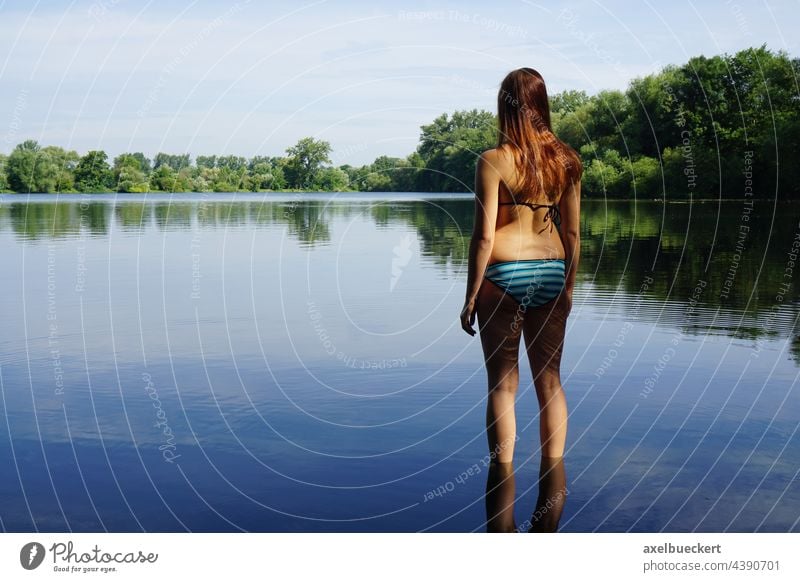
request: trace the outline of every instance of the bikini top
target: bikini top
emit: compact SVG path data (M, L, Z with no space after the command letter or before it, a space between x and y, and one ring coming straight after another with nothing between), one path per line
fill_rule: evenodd
M498 202L499 205L523 205L535 210L538 208L549 208L544 218L545 223L549 219L554 223L556 227L559 227L561 222L560 210L557 204L548 205L544 204L535 204L519 201L521 202Z

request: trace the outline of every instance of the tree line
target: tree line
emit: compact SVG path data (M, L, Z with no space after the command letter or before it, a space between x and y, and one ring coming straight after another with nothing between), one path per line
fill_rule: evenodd
M800 59L792 59L783 51L773 52L764 45L729 54L695 57L681 66L670 65L653 74L632 80L625 91L607 90L591 96L583 91L566 91L550 96L553 132L578 151L584 163L583 191L587 196L667 198L757 197L795 199L800 196L800 168L795 162L800 151ZM286 156L224 156L157 153L152 160L140 152L121 154L111 161L103 150L92 150L81 157L77 152L28 140L16 146L8 156L0 154L0 192L112 192L355 191L471 192L473 186L476 157L497 143L497 117L491 112L475 109L443 114L422 127L417 149L405 157L379 156L370 165L331 165L331 143L307 136L286 150Z

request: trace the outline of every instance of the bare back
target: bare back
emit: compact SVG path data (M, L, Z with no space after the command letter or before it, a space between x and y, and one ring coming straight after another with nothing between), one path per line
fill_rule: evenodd
M494 242L489 263L527 259L551 258L549 259L564 258L565 253L560 234L551 220L547 218L547 208L532 209L526 206L507 204L515 201L514 193L518 192L519 177L511 154L503 149L497 149L498 171L501 178L498 194L499 202ZM550 204L549 200L538 200L535 204ZM516 201L524 200L521 194L516 194Z

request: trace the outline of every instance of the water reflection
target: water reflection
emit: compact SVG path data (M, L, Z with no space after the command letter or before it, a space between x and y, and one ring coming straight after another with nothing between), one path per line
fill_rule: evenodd
M559 522L563 513L568 493L564 461L564 457L546 457L542 456L540 464L537 503L529 522L528 532L535 533L552 533L558 530Z
M486 484L485 504L486 510L486 532L491 533L512 533L517 531L514 515L515 495L515 476L513 462L501 462L493 460L489 465Z
M585 200L582 209L582 260L576 292L579 304L582 297L600 309L615 310L644 321L675 326L690 335L718 334L752 341L757 348L758 340L788 339L790 358L800 361L800 335L794 329L799 310L800 286L786 284L794 278L790 258L797 229L798 204L762 202L748 218L745 244L740 226L741 202L707 203L614 202ZM10 230L20 240L63 239L83 234L108 235L115 229L133 233L189 230L194 228L245 229L280 226L303 247L312 248L330 244L332 221L368 215L379 229L408 225L417 233L421 255L440 267L445 275L464 271L473 216L472 197L463 195L421 200L410 197L385 200L303 195L285 199L272 195L233 201L204 194L187 199L187 195L129 200L123 197L91 196L30 197L31 202L17 201L22 195L0 195L0 232Z
M529 518L517 526L514 515L515 509L516 485L514 462L502 462L492 461L489 465L487 476L485 500L486 516L486 532L491 533L557 533L568 495L564 457L544 457L540 459L539 475L536 485L537 495L535 505Z

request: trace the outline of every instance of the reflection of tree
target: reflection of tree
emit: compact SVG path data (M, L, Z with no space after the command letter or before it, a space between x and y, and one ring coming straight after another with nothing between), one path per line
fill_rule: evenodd
M642 310L639 316L651 320L656 317L662 323L673 322L689 333L719 333L745 339L787 336L800 307L798 290L795 285L780 297L787 257L796 228L796 207L790 203L780 203L775 210L770 203L761 203L743 220L743 202L679 204L655 202L595 201L587 200L582 203L581 221L582 254L579 279L596 289L622 293L615 301L633 300L647 277L653 278L642 297L656 305L656 309ZM442 259L452 258L466 267L466 254L472 226L472 201L450 201L439 209L428 203L414 203L410 213L399 214L418 230L426 250ZM706 282L692 315L688 308L698 283ZM779 305L791 314L769 319L769 312ZM458 219L460 230L448 227L446 210ZM748 233L742 244L741 232Z
M79 221L77 213L77 206L71 203L21 203L13 202L8 209L8 215L13 231L23 239L60 238L68 235L77 233L79 229Z
M596 302L617 293L615 303L633 302L646 277L653 277L643 297L651 306L640 311L638 317L677 325L689 333L719 333L749 340L791 336L791 355L800 361L800 339L791 329L800 307L798 285L787 283L785 270L796 227L797 204L759 202L743 221L743 202L677 204L648 201L639 202L585 200L582 205L582 255L578 286L599 291ZM106 234L110 228L109 219L115 219L120 228L138 230L144 237L153 222L160 230L186 230L198 224L201 228L253 228L286 225L289 235L305 246L324 245L331 241L331 221L366 215L380 228L412 228L419 238L422 256L450 272L465 272L475 204L471 197L412 200L384 200L346 201L300 198L285 201L255 200L221 202L195 199L175 202L120 201L113 202L95 201L81 207L80 200L0 204L0 229L10 223L11 230L23 240L74 236L83 228L94 234ZM707 281L693 314L683 316L699 281ZM743 240L741 224L749 227Z
M100 202L90 202L83 208L79 205L77 206L81 224L92 234L102 235L108 233L108 220L107 215L108 209L107 204Z
M143 233L149 224L152 213L152 204L145 202L124 202L115 204L114 213L118 222L123 230L137 230Z
M227 228L247 224L249 219L248 202L215 202L201 201L203 202L193 204L198 224L203 227L212 227L221 226Z
M789 348L790 356L793 361L800 363L800 334L794 333L791 338L791 342Z
M320 201L303 201L282 205L281 221L288 226L289 235L297 238L304 246L312 246L316 243L330 241L331 237L328 213L332 207Z
M335 215L349 215L356 211L353 204L345 203L331 203L325 200L297 200L272 202L268 201L247 203L248 215L253 223L266 226L277 224L286 225L290 236L295 237L303 246L313 246L320 243L327 243L331 240L330 221Z
M156 224L163 230L173 230L177 227L187 228L191 226L191 222L192 216L195 212L196 204L191 202L159 202L154 204L154 215Z
M772 224L773 207L766 206L749 215L749 220L741 221L743 207L741 201L722 204L667 204L644 202L637 203L635 215L630 214L634 204L621 203L584 202L582 210L582 250L584 254L581 271L593 273L593 283L615 288L620 282L628 292L637 293L644 276L653 270L654 282L650 289L655 297L688 300L699 279L708 282L702 298L719 307L759 312L774 306L786 261L785 252L789 249L795 227L791 205L780 204ZM629 216L624 228L618 228L620 214ZM748 228L745 238L741 238L740 224ZM793 290L791 299L797 299L797 291Z
M579 278L595 289L621 293L616 302L632 301L648 276L653 278L642 297L656 307L642 310L639 317L677 325L690 334L718 333L749 340L786 337L799 309L800 293L793 287L781 302L778 297L786 263L786 255L796 228L796 205L781 202L774 214L770 203L761 203L743 220L743 202L678 204L649 201L639 202L585 200L582 205L581 243L582 255ZM419 234L423 254L434 258L437 264L444 265L451 261L456 270L465 272L473 219L473 200L450 200L409 201L375 206L372 216L380 226L400 220L414 227ZM694 310L687 309L700 281L706 281ZM795 315L770 318L768 313L779 306ZM740 224L750 226L741 248Z
M744 339L787 337L798 311L800 294L795 286L781 296L788 251L796 226L794 205L779 203L775 208L768 202L758 203L752 213L745 214L743 202L679 204L644 202L636 204L635 222L630 214L633 204L592 201L582 205L582 275L591 277L595 287L624 290L632 296L636 294L647 276L654 278L644 296L661 304L670 303L658 317L663 321L684 313L699 283L706 282L698 301L694 319L680 315L675 322L689 333L719 333ZM627 236L612 234L618 214L629 214ZM770 313L779 307L790 312L791 316L771 317ZM603 232L603 223L609 224L608 230ZM654 232L653 225L660 225L660 229Z
M472 200L432 199L431 200L381 204L374 207L373 216L378 224L387 224L391 220L403 222L415 228L419 236L422 256L428 257L436 263L443 266L449 263L454 266L465 266L467 259L473 214Z

